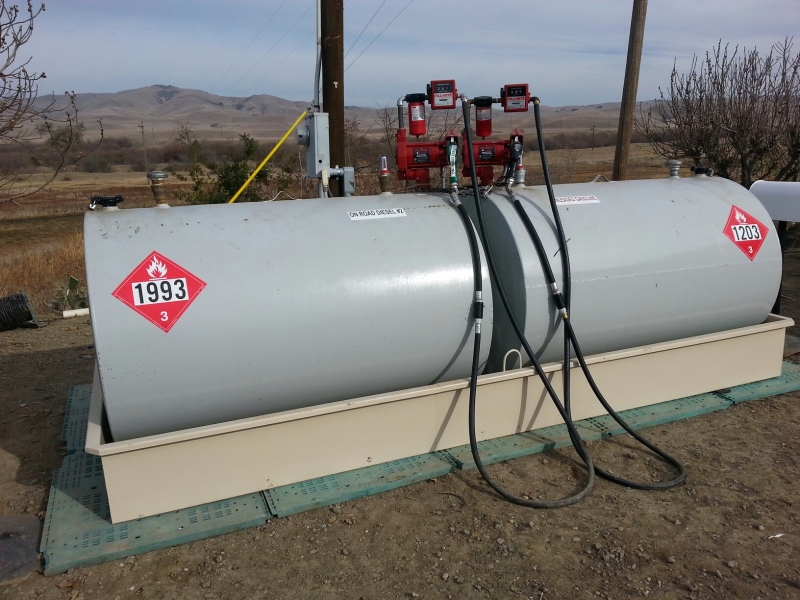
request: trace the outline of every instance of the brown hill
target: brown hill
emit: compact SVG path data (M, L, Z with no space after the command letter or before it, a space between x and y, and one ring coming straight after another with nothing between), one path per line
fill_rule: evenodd
M307 102L293 101L264 94L245 97L219 96L199 90L185 89L167 85L154 85L146 87L113 93L79 93L76 98L80 119L87 125L91 138L94 123L101 118L107 135L139 138L141 134L139 127L143 122L148 143L171 140L177 124L187 124L203 139L233 139L246 132L261 140L277 139L307 106ZM551 107L542 105L543 125L548 132L590 131L593 124L597 130L616 130L620 102L611 102L580 106ZM494 113L494 133L505 136L512 128L520 128L532 135L535 130L532 111L525 113L505 114L496 106ZM358 120L363 129L372 129L375 134L379 131L377 108L347 107L348 115ZM42 107L51 97L43 97L37 101ZM66 100L57 97L58 105L63 106Z

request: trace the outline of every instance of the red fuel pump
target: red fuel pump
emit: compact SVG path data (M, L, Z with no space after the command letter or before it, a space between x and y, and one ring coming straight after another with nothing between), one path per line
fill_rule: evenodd
M457 138L456 132L452 129L448 131L443 141L427 142L408 141L405 129L398 129L396 136L397 142L396 159L398 170L397 177L401 180L414 180L421 186L430 186L430 177L429 168L444 168L447 164L447 159L446 147L448 139Z
M474 162L481 186L491 185L494 179L494 166L507 166L510 158L510 147L516 138L520 144L523 140L523 134L520 130L515 129L508 140L500 140L494 141L490 140L474 141L472 150ZM466 133L462 133L462 156L466 156L468 151L466 137ZM466 160L461 172L464 177L470 177L471 173Z
M407 134L419 137L426 134L425 101L434 110L456 108L457 92L455 80L434 80L427 86L427 93L408 94L398 101L398 112L401 125L396 134L397 146L396 151L397 179L416 181L420 187L430 186L430 168L444 168L448 163L446 148L448 141L457 139L457 133L452 129L447 132L444 141L427 142L409 141ZM402 110L401 105L404 100L408 105L408 134L402 124Z

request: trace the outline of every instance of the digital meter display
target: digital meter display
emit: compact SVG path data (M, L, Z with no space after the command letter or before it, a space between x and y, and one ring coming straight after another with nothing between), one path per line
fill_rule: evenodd
M530 98L528 84L510 84L503 87L501 94L502 104L505 112L523 112L527 111Z
M442 109L453 109L456 105L456 99L457 93L455 80L435 80L430 83L428 87L428 100L431 108L435 110Z

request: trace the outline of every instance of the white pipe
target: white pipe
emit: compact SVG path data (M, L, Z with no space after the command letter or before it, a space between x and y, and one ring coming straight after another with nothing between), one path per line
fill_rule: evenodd
M71 318L83 316L87 316L91 313L89 308L79 308L81 309L65 310L62 314L63 318Z

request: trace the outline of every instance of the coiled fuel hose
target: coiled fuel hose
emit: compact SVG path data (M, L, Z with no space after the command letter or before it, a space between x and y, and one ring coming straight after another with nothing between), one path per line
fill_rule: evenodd
M588 367L571 323L570 307L571 291L571 270L567 240L559 214L548 167L541 123L539 98L532 98L539 151L549 202L556 227L564 277L563 284L564 289L563 302L560 301L554 275L540 238L527 213L518 198L506 184L506 190L534 245L547 281L551 288L557 307L563 303L564 343L564 404L571 417L569 378L571 360L570 345L574 350L581 369L595 396L606 411L630 436L669 463L678 471L678 476L671 480L662 482L639 482L619 477L599 467L596 468L597 474L605 479L626 487L645 490L656 490L672 488L685 482L687 475L685 465L633 430L609 404L598 387Z
M543 271L555 303L564 323L564 401L563 405L544 372L512 310L495 265L487 234L473 157L469 105L462 96L462 108L464 116L470 171L479 227L492 279L513 327L535 370L564 421L574 448L588 468L588 480L586 486L575 495L557 501L537 501L515 495L502 488L487 472L480 457L476 434L476 402L479 365L480 334L477 326L470 385L469 427L470 447L476 466L484 480L499 494L515 504L537 508L552 508L570 505L588 495L594 484L595 471L607 480L628 487L647 490L672 488L684 482L687 476L685 465L636 433L613 409L604 398L589 371L569 318L569 304L571 288L571 274L566 241L549 175L541 128L538 99L534 99L534 109L540 153L547 191L554 217L562 258L565 291L563 296L558 289L552 269L539 236L518 198L506 187L514 206L529 234L539 257ZM576 357L591 388L603 407L626 432L677 469L679 473L675 479L665 482L648 483L631 481L594 467L593 461L572 422L570 400L570 386L571 346L575 349ZM480 258L477 254L477 241L465 208L459 202L457 206L470 240L477 290L480 285Z
M513 314L505 291L499 278L491 249L486 242L487 236L474 163L470 151L468 153L480 232L484 242L484 250L491 277L514 328L548 394L551 398L565 423L574 448L587 468L587 480L584 487L569 497L557 500L538 500L516 495L506 490L496 482L487 471L481 459L477 442L476 424L477 400L477 381L479 370L481 335L479 322L476 317L473 356L470 381L469 410L469 433L470 447L476 466L484 480L499 494L512 503L533 508L555 508L568 506L579 501L588 495L594 487L595 479L595 469L591 458L569 415L562 404L546 375ZM477 237L466 209L460 201L455 186L451 194L451 199L458 210L470 242L476 293L476 305L482 296L482 280L481 265ZM472 139L469 122L469 105L462 98L468 149L472 149ZM479 305L482 314L482 298ZM476 306L475 314L479 314Z

